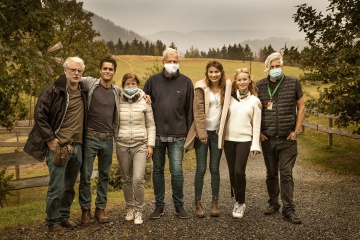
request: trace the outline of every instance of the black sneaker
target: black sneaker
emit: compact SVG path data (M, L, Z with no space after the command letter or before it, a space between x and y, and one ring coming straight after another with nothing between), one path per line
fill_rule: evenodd
M291 211L287 213L284 216L284 220L285 220L293 224L301 224L302 222L300 218L294 213L296 212Z
M279 207L275 205L269 205L267 209L265 210L264 214L267 215L271 215L277 213L279 211Z
M164 207L162 206L156 206L153 212L151 213L149 218L152 219L159 219L163 214L164 216Z
M189 216L187 212L185 210L183 206L184 205L178 205L180 206L175 206L176 213L179 217L179 218L183 219L187 219Z

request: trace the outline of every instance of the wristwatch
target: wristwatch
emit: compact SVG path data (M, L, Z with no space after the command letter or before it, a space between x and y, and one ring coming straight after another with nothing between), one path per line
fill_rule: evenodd
M295 130L296 136L297 136L301 134L301 132L296 132Z

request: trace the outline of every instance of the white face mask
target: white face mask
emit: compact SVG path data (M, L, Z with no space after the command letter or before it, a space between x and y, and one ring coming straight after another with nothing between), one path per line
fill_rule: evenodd
M165 63L164 65L165 69L168 73L172 75L176 73L179 68L179 64L169 63L170 64Z

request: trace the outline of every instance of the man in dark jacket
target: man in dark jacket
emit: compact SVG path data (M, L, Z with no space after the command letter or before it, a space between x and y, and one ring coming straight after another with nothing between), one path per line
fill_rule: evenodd
M184 180L182 166L184 151L184 141L193 120L193 115L192 111L193 107L194 88L191 80L187 77L178 71L179 65L179 54L177 50L168 47L163 53L163 60L164 68L162 72L154 75L149 78L144 87L144 92L151 97L153 111L156 127L156 141L154 151L152 158L153 162L153 182L155 198L155 209L150 216L151 219L157 219L164 214L165 181L164 175L166 149L168 153L169 165L171 175L171 179L173 202L177 215L181 218L188 218L188 215L183 206L184 201L183 196L183 190Z
M275 52L267 57L265 64L266 69L269 73L268 77L261 80L257 84L259 91L258 96L261 101L263 107L262 112L261 137L263 154L267 171L266 184L269 197L268 201L269 205L265 212L265 215L271 215L279 211L280 206L278 198L281 190L281 197L283 205L282 212L284 219L294 224L301 224L301 220L295 213L295 205L293 200L294 184L292 171L296 161L297 153L297 136L301 133L304 116L304 100L301 86L299 80L293 77L285 76L282 71L283 67L283 60L280 53ZM280 185L279 182L279 173L280 171Z
M83 60L77 57L68 57L63 64L65 75L61 75L56 81L45 88L40 95L34 110L34 117L35 123L23 150L41 162L46 159L50 177L46 201L46 218L49 232L60 232L64 231L63 227L70 228L74 228L77 224L70 220L70 208L75 194L74 187L82 161L82 144L83 142L86 111L86 98L87 94L83 89L80 80L85 67ZM60 148L63 150L61 154L57 154Z

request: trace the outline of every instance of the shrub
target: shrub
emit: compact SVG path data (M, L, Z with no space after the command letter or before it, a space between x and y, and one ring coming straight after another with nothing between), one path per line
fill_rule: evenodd
M6 200L7 195L11 195L10 191L14 188L8 183L12 178L13 176L13 174L9 175L6 176L6 172L7 168L6 169L5 167L0 170L0 206L3 207L4 207Z

